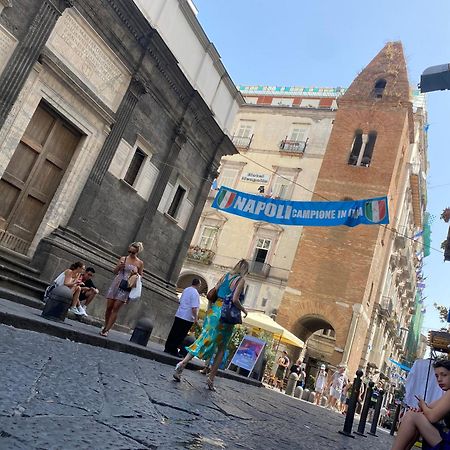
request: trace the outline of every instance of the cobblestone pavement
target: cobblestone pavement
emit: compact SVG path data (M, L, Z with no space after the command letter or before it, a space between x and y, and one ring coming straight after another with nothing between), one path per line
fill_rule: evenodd
M187 371L181 384L172 380L173 367L126 354L76 343L42 334L0 325L0 449L65 449L229 449L359 449L390 449L391 437L381 429L378 438L371 437L351 439L336 433L343 426L343 416L265 388L260 388L221 378L217 380L217 393L206 390L204 377L197 372Z

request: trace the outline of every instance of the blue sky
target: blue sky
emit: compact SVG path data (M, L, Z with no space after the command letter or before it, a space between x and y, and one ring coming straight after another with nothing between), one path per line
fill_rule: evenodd
M430 66L450 62L450 0L421 1L415 0L380 0L370 3L352 0L317 0L310 2L295 0L193 0L199 11L198 19L221 55L223 62L234 82L240 84L284 85L289 86L348 87L357 74L389 40L399 40L403 43L411 84L416 86L424 69ZM448 225L439 219L442 210L450 204L450 171L447 155L450 150L448 131L450 127L450 91L428 93L429 150L428 195L428 211L436 217L432 226L432 254L425 259L424 272L427 277L425 290L427 311L424 329L442 327L433 306L433 302L450 305L450 266L450 262L444 263L439 244L446 239Z

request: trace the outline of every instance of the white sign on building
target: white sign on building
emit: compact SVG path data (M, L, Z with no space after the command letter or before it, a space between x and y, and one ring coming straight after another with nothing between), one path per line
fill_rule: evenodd
M269 175L267 174L261 174L250 172L246 173L244 173L241 178L241 181L248 182L252 182L262 184L268 184L269 180Z

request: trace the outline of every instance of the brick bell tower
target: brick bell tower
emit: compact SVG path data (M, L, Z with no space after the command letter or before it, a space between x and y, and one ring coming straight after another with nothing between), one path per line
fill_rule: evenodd
M397 195L406 181L406 167L414 130L410 90L401 42L389 42L357 77L338 102L338 110L316 185L313 200L322 201L326 198L333 201L368 198L388 195L389 202L390 228L396 223L397 211ZM395 237L390 230L378 225L361 225L354 228L344 227L305 227L294 260L287 287L278 312L278 321L305 342L313 332L322 329L334 329L336 341L334 350L328 363L335 365L346 363L351 374L359 367L373 306L378 302L381 295L382 278L388 264L390 241Z

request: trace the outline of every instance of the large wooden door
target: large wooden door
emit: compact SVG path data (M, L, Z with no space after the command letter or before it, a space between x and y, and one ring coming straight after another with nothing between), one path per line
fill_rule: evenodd
M0 181L0 245L22 253L26 253L67 168L81 137L80 133L42 103L37 109L34 114Z

